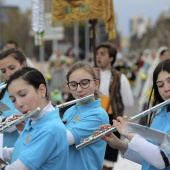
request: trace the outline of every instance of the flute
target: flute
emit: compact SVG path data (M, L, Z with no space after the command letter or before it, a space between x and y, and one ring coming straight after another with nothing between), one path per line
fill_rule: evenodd
M16 119L12 121L10 121L4 122L0 124L0 132L3 132L7 129L20 123L28 119L28 118L40 113L40 108L39 107L35 109L36 110L31 111Z
M91 95L86 96L82 98L73 100L69 102L64 103L56 106L58 108L63 108L76 103L77 102L85 100L83 101L85 101L95 96L93 95L95 94L91 94Z
M40 112L40 108L38 106L38 108L32 111L27 113L20 117L10 122L4 122L0 124L0 132L3 132L7 129L20 123L28 119L28 118L37 114ZM95 96L93 95L95 94L90 94L92 95L89 95L85 97L78 99L65 103L61 104L56 107L61 108L63 108L70 105L80 101L86 100L85 101Z
M4 89L5 88L7 84L3 84L5 85L0 86L0 90Z
M97 134L94 134L86 138L81 141L80 140L80 144L76 145L76 149L78 150L92 143L93 143L98 140L102 138L103 135L106 135L112 132L115 132L116 130L116 128L112 125L109 129L105 130L104 129L101 133ZM151 108L146 110L147 111L142 111L144 112L140 113L137 115L130 118L131 121L134 121L143 117L150 114L154 111L157 110L162 107L170 103L170 100L166 100L168 101L165 101Z

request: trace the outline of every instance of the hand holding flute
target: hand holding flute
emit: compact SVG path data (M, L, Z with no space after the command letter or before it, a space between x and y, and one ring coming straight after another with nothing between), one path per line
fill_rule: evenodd
M116 129L121 135L130 140L132 139L135 134L127 125L126 122L131 120L126 117L117 117L117 120L113 120L113 125L111 126L110 124L102 125L98 128L101 130L107 131L108 130L112 127L116 128ZM114 133L111 133L107 134L103 134L102 139L103 139L113 148L117 149L118 146L119 148L119 142L122 141L113 134ZM96 131L95 133L97 134L98 132Z
M18 124L16 124L16 127L19 133L22 132L23 128L24 129L26 122L27 121L23 121ZM20 114L14 114L13 117L8 120L10 122L15 120L18 119L24 115Z
M107 142L109 146L115 149L118 149L121 153L125 153L128 147L126 142L125 142L121 140L112 133L110 133L106 135L104 134L102 138L104 140ZM105 125L100 126L99 130L100 129L110 129L111 127L111 125L109 124Z
M24 114L17 116L17 115L13 118L11 118L11 121L7 121L2 123L1 125L0 123L0 132L3 132L8 129L12 127L13 126L18 125L24 121L28 120L27 119L40 113L40 109L38 106L37 108L23 115ZM17 126L19 127L18 131L21 127L21 126Z
M120 134L129 140L131 140L135 133L133 131L129 126L127 126L126 122L130 121L131 120L127 117L117 117L117 120L111 120L113 121L113 125Z
M94 131L95 135L100 134L104 134L101 137L102 139L106 141L111 148L117 149L123 154L127 151L128 147L128 146L127 142L121 140L116 136L112 133L107 133L105 134L104 132L109 130L114 127L115 128L117 129L119 133L125 137L129 136L128 137L128 139L131 140L135 134L136 133L131 133L132 131L130 130L129 132L129 129L127 125L126 124L127 120L128 121L130 120L126 117L118 117L117 120L113 120L113 124L112 126L109 124L101 125L99 128L100 131Z
M105 135L110 133L116 131L116 128L113 126L110 127L110 128L106 130L105 128L101 133L97 134L94 134L88 137L81 141L82 142L78 145L76 145L76 149L78 149L78 150L92 143L93 143L98 140L102 138L104 134L105 134ZM165 106L170 103L170 99L168 100L167 100L151 108L146 110L141 113L140 113L137 115L130 118L131 121L134 121L141 118L142 117L150 114L154 111L160 108Z

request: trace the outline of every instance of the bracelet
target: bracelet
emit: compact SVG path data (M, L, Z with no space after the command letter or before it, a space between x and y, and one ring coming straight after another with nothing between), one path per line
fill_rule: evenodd
M164 160L165 166L166 167L170 166L170 163L167 156L166 155L161 149L160 151L161 155L163 160Z

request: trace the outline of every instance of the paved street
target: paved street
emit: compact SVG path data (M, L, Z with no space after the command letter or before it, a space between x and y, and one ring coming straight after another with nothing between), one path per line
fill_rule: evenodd
M120 156L122 155L119 155L118 160L118 161L115 165L114 170L141 170L141 165L135 163L131 161L125 159Z

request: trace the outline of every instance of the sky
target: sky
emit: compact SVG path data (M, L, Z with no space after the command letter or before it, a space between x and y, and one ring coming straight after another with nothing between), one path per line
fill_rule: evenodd
M170 0L114 0L114 8L116 15L117 18L116 23L117 27L121 32L123 37L124 36L129 36L130 32L130 27L129 23L132 16L137 15L144 15L142 16L150 17L152 24L154 24L163 9L170 8ZM6 4L11 5L15 5L20 7L22 11L26 11L24 10L31 8L31 0L3 0L3 3Z

